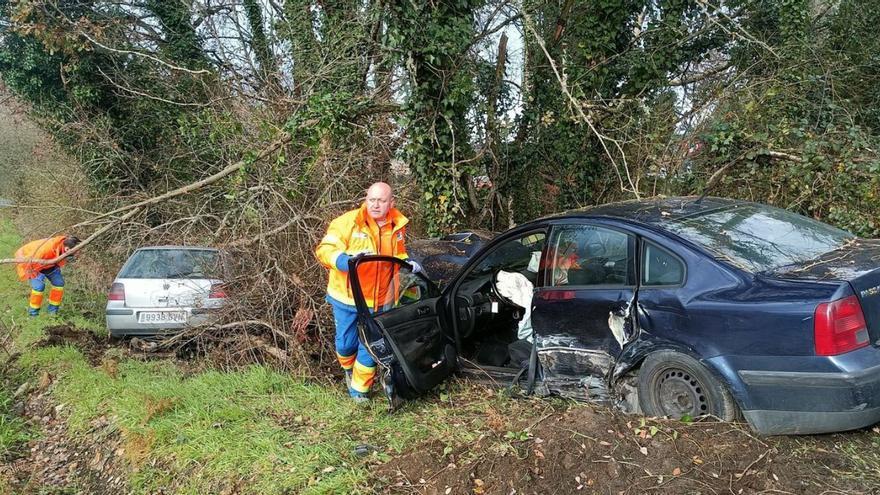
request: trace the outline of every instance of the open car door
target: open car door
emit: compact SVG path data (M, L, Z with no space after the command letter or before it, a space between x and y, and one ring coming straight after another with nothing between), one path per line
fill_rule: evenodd
M390 256L360 256L349 260L349 273L352 291L359 315L359 337L377 363L377 375L393 410L404 400L416 397L428 391L452 374L456 367L457 355L454 340L443 330L441 315L444 307L439 289L421 273L412 273L410 265L404 261Z

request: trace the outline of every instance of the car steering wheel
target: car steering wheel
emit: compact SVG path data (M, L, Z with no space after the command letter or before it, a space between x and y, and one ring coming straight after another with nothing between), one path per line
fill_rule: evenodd
M502 294L497 285L498 283L498 276L502 270L496 270L492 275L491 279L490 290L492 296L500 302L507 306L516 306L515 304Z

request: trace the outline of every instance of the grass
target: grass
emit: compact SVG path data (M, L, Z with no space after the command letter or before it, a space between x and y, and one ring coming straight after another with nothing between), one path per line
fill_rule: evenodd
M23 420L15 415L12 410L14 403L12 389L17 386L19 380L7 379L5 385L0 387L0 458L8 458L17 453L23 444L30 437ZM0 217L0 257L4 257L8 246L17 242L17 237L13 235L12 223ZM0 329L11 327L9 321L13 319L12 310L8 308L0 308L0 316ZM0 298L8 301L9 294L4 291L0 290ZM3 277L5 281L7 273L3 273Z
M280 494L287 493L370 493L371 471L376 464L427 439L436 439L449 446L461 446L491 432L485 413L514 408L516 403L471 389L451 387L434 399L415 403L394 414L388 414L382 399L366 407L354 405L340 387L317 383L258 365L230 372L208 371L191 374L170 361L147 362L125 358L123 352L108 353L103 366L92 366L80 351L70 346L33 346L44 336L46 327L60 323L56 318L25 318L27 288L7 265L0 274L0 323L15 330L13 346L21 354L18 364L21 375L32 380L48 371L54 379L50 389L54 400L62 405L71 436L93 434L93 422L102 415L110 421L109 431L120 435L133 493L155 493L163 490L184 494L216 493L231 488L240 493ZM77 290L75 267L64 274L69 278L62 321L84 330L104 334L102 322L80 316L85 308L95 308L101 296ZM27 436L20 421L0 414L0 441L19 445ZM10 222L0 219L0 253L12 252L20 242ZM378 446L379 450L361 458L353 452L360 443ZM448 407L464 394L469 396L455 407Z
M120 363L113 377L100 367L91 367L79 352L69 347L49 347L30 352L22 360L22 365L35 372L45 369L60 377L53 394L69 411L68 424L74 434L88 431L91 419L106 414L123 437L126 459L134 469L131 481L136 493L152 493L170 484L175 485L176 493L207 493L246 479L249 493L334 493L367 491L371 464L386 457L379 453L363 460L354 455L355 446L365 443L381 447L385 455L397 453L427 438L445 439L457 445L474 439L483 407L500 398L489 398L460 409L434 402L416 404L400 414L389 415L380 401L367 408L357 406L342 393L342 388L315 384L256 365L236 372L207 371L187 377L171 362L145 363L128 360ZM146 468L153 459L163 461L158 469ZM463 435L459 430L463 423L471 426Z
M5 389L0 389L0 458L6 459L17 454L22 446L30 437L23 420L12 412L13 402L13 397L9 390Z

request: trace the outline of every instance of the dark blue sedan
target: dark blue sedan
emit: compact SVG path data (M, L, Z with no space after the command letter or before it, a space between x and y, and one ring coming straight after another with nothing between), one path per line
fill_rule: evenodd
M561 395L615 406L627 411L676 418L712 415L727 421L743 418L762 434L818 433L860 428L880 420L880 241L861 239L829 225L778 208L730 199L685 197L624 202L569 212L524 224L474 247L465 236L449 240L449 250L460 252L458 258L446 252L422 255L423 272L413 274L407 262L377 255L352 259L351 283L361 316L360 333L379 364L379 379L393 406L426 392L454 373L503 385L515 383L530 392ZM441 287L429 280L438 259L444 263L461 262ZM365 278L376 279L368 286L389 288L381 293L365 294L357 288Z

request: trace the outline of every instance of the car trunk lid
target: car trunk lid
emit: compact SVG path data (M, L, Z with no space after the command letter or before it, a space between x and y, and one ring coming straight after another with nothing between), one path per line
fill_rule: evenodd
M159 308L168 307L199 307L204 306L210 292L211 286L218 282L208 279L118 279L117 282L123 284L125 288L125 305L129 307Z
M880 345L880 240L854 239L841 248L823 255L818 258L794 265L789 265L771 272L775 276L788 279L804 280L837 281L848 283L859 300L867 325L871 342L875 346Z

